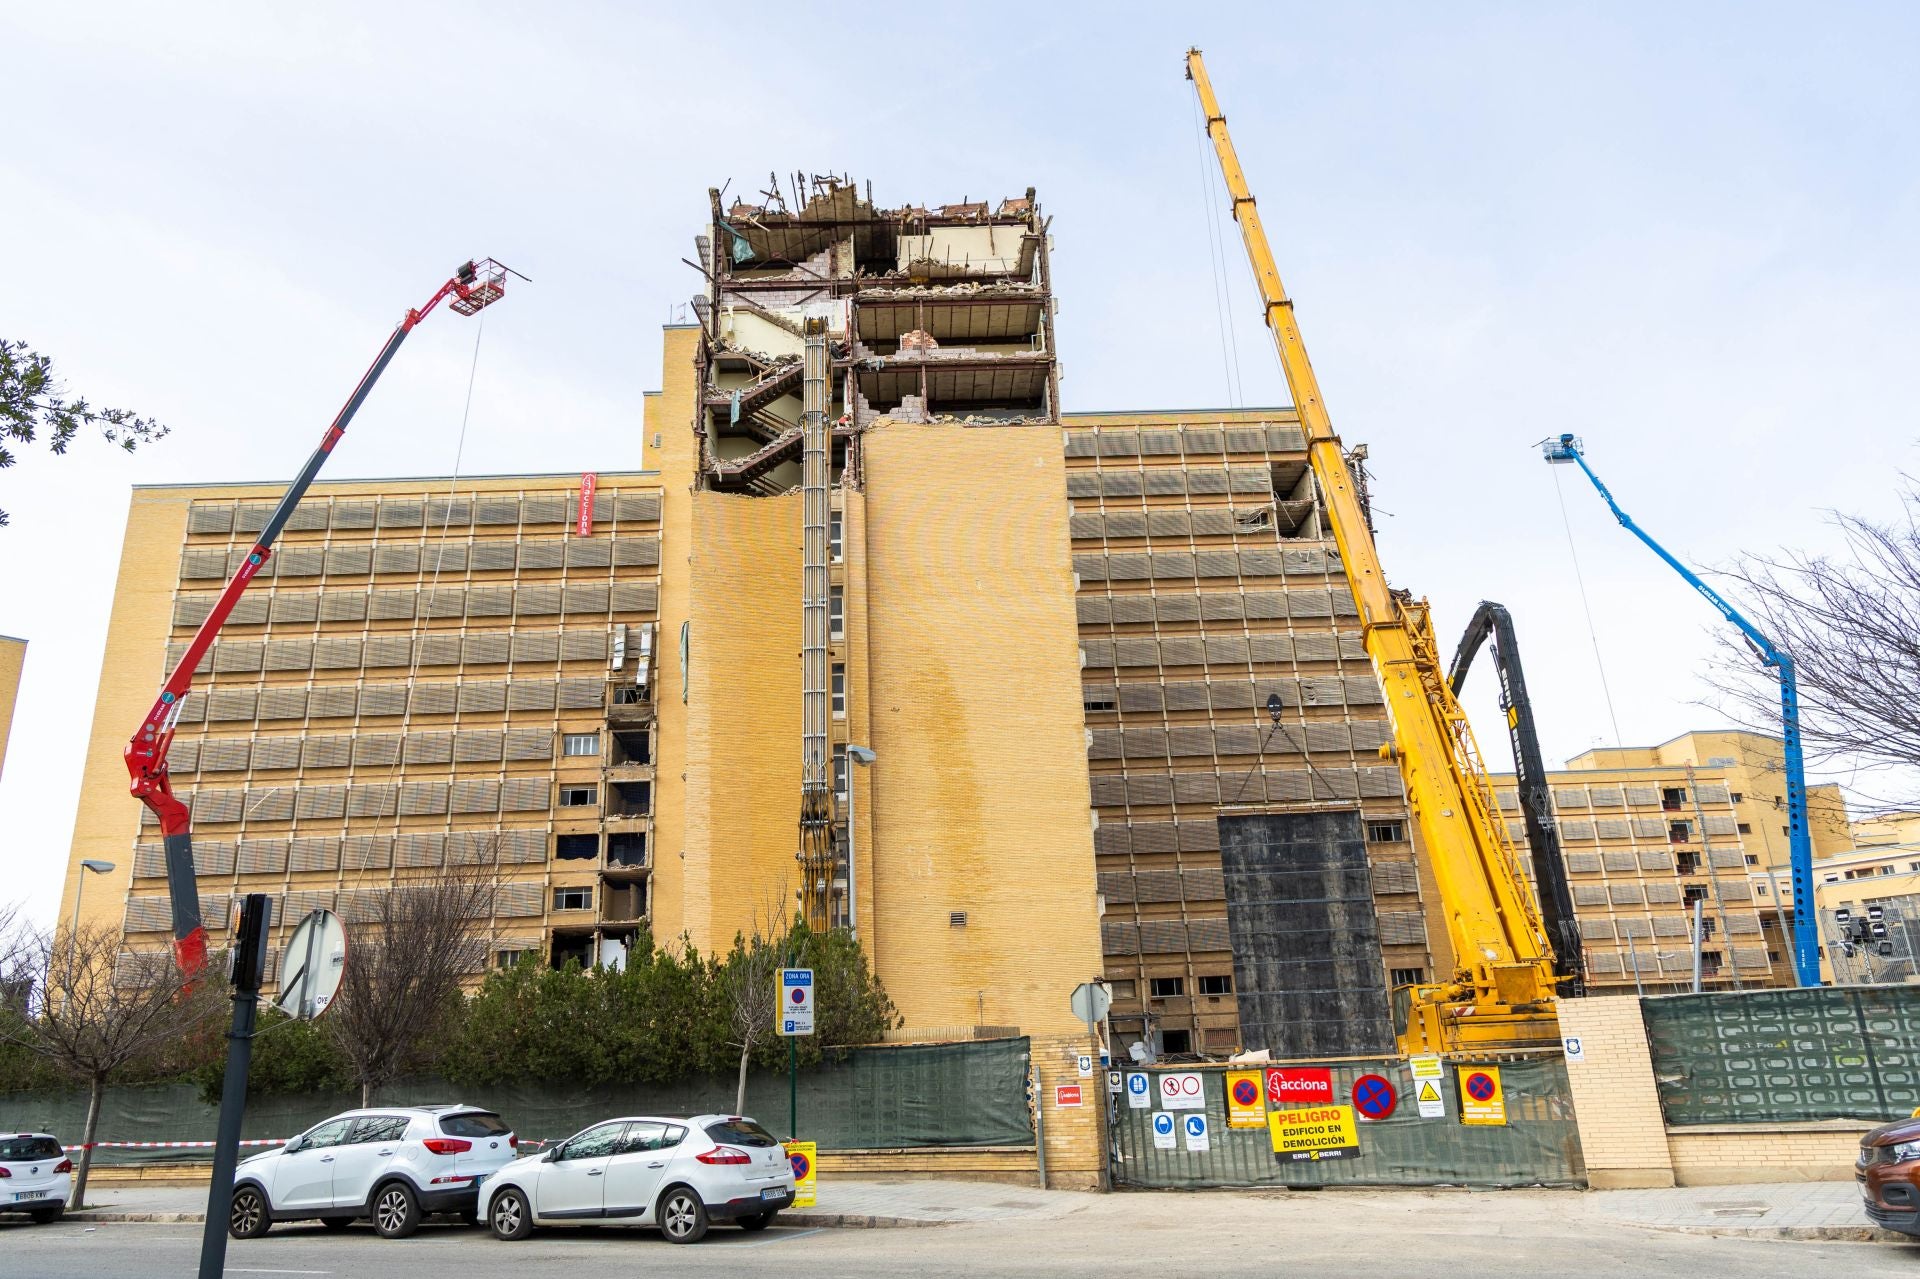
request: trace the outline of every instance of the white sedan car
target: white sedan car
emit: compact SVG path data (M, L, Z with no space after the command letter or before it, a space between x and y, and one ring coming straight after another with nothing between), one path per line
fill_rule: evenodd
M60 1219L71 1194L72 1165L55 1137L46 1133L0 1134L0 1212L27 1212L35 1222L44 1224Z
M712 1221L731 1221L750 1231L765 1229L794 1198L794 1175L783 1145L756 1121L742 1116L706 1115L689 1118L626 1117L595 1124L542 1155L521 1159L494 1172L479 1188L479 1211L499 1239L524 1239L536 1226L574 1224L624 1224L658 1227L672 1243L694 1243L704 1236Z

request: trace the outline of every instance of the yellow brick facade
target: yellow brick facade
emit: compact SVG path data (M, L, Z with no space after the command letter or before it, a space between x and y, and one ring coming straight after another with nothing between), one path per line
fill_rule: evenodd
M26 655L27 641L0 635L0 775L3 775L9 735Z

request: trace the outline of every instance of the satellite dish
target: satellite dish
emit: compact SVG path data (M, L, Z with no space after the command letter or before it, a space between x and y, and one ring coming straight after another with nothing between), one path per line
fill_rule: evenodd
M308 914L295 929L283 953L280 983L275 1005L290 1017L301 1020L312 1020L322 1014L331 1004L344 976L347 948L346 930L336 915L326 909L316 909Z

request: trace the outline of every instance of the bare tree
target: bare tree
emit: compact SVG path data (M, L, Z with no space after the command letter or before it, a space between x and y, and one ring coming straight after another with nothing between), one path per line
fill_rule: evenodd
M1799 686L1801 727L1808 764L1885 775L1888 805L1898 807L1920 804L1920 682L1920 489L1910 488L1903 497L1903 517L1885 524L1837 512L1830 518L1845 540L1842 552L1829 556L1784 551L1774 556L1742 556L1726 574L1738 587L1757 626L1793 657ZM1723 709L1747 728L1777 734L1780 730L1778 684L1739 639L1724 636L1711 680Z
M88 1109L71 1207L83 1206L103 1098L108 1085L129 1070L150 1062L216 1023L224 1003L219 983L205 981L190 991L166 951L122 954L119 930L83 925L77 932L65 929L25 932L14 945L7 987L28 993L25 1017L0 1019L0 1035L49 1063L61 1074L88 1087Z
M735 1113L745 1113L748 1068L753 1055L775 1037L775 1020L779 1011L779 970L788 964L791 926L786 922L783 903L790 898L783 888L756 912L750 933L737 934L732 951L717 966L717 985L726 1005L732 1037L728 1045L739 1049Z
M460 993L463 976L472 970L478 927L491 916L495 890L494 853L490 851L481 864L454 864L438 868L426 877L380 891L363 917L349 921L348 959L340 988L322 1023L347 1061L360 1088L362 1106L372 1105L374 1094L420 1062L423 1048L443 1026Z

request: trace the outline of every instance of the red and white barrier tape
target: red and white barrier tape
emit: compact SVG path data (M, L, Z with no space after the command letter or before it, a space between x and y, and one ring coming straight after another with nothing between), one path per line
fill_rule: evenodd
M211 1148L218 1144L214 1141L143 1142L97 1141L88 1145L62 1146L63 1152L74 1153L89 1149L148 1149L171 1148ZM252 1139L239 1141L239 1145L244 1147L273 1146L284 1145L288 1139Z

